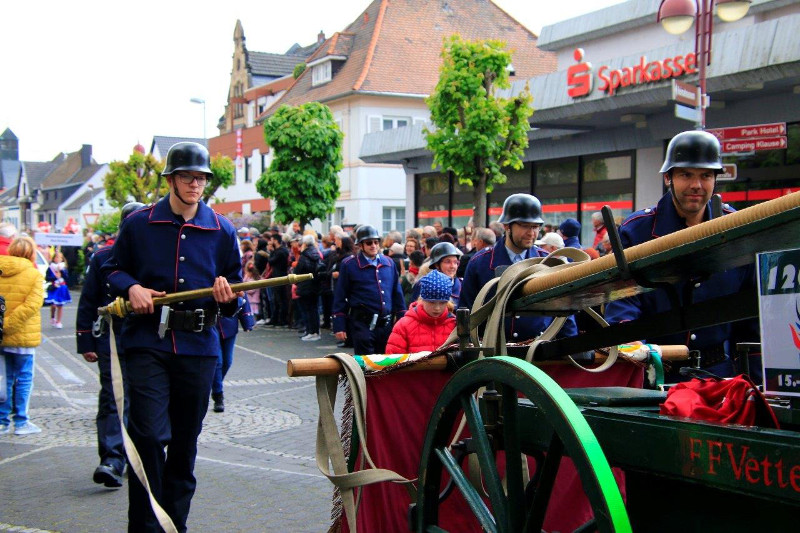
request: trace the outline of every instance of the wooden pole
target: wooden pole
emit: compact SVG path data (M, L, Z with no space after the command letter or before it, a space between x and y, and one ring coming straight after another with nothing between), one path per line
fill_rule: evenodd
M334 358L312 358L310 359L290 359L287 363L287 376L292 377L299 377L323 375L336 375L342 371L341 364ZM437 356L398 370L402 371L437 370L445 369L447 364L447 358L443 356ZM661 345L662 359L669 361L678 361L688 359L689 353L688 347L679 345ZM562 365L571 363L563 360L535 362L536 366ZM596 351L594 364L602 363L608 357L604 354Z
M290 274L286 276L232 284L231 289L235 292L299 283L312 280L314 274ZM154 306L163 305L211 296L214 288L202 288L174 293L161 297L152 298ZM130 302L119 297L108 305L98 308L98 315L113 315L123 318L132 311Z

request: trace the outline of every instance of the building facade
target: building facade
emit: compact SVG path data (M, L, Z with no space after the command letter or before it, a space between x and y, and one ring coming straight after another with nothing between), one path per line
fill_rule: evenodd
M268 148L263 145L263 123L281 104L298 105L315 100L329 106L344 135L343 168L340 174L340 195L328 220L314 222L319 230L331 224L371 224L387 232L392 229L403 230L413 214L407 207L414 190L409 189L403 167L398 161L366 161L360 157L363 139L373 132L396 131L399 136L419 135L431 116L424 100L433 90L438 80L443 40L456 33L469 40L493 38L505 40L513 53L516 80L556 70L556 55L536 48L536 36L490 1L468 0L456 2L419 2L415 0L373 0L352 23L323 42L305 61L305 71L295 79L291 75L287 85L283 79L270 80L262 86L245 90L245 119L250 119L249 109L254 109L255 125L251 129L247 121L238 134L221 132L220 137L209 140L210 150L239 156L243 159L245 179L254 182L270 162ZM259 198L253 185L251 199L241 198L241 204Z
M591 242L591 214L609 204L619 220L634 210L655 204L664 191L659 171L668 140L678 132L695 128L695 123L677 117L672 92L672 80L696 85L698 73L693 30L679 36L670 35L655 22L660 0L633 0L543 28L537 47L557 55L557 71L515 82L511 92L521 90L527 80L535 105L523 170L508 172L508 181L488 195L488 221L498 220L504 198L515 192L530 192L542 199L546 222L556 224L571 216L582 222L582 243ZM778 138L754 150L752 143L723 142L725 164L735 165L736 176L726 176L717 185L724 201L740 208L800 189L800 38L800 0L754 0L746 17L732 24L714 19L712 61L707 72L707 92L711 100L707 112L707 129L767 125L765 135ZM434 167L422 135L402 136L385 132L366 136L360 156L363 161L404 164L410 209L406 224L418 226L438 220L455 227L466 225L472 216L471 188L458 184L450 174Z

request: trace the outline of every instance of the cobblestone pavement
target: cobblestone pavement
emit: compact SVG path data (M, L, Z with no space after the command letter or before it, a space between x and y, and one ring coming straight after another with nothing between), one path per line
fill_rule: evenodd
M200 439L195 475L199 481L187 527L193 531L319 532L328 530L332 486L316 469L314 450L318 410L313 378L287 378L286 361L292 358L317 357L339 350L331 333L323 329L322 342L301 342L295 330L266 328L238 335L233 365L224 382L226 410L223 414L208 412ZM43 341L36 354L36 371L30 410L31 420L43 429L41 434L22 436L0 435L0 531L118 532L127 529L127 487L112 490L93 483L91 477L98 463L95 423L98 384L96 364L87 363L75 352L74 323L78 294L73 291L73 303L64 309L64 330L53 329L49 324L49 308L42 309Z

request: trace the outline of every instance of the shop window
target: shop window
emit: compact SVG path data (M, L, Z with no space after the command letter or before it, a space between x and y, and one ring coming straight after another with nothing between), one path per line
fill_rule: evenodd
M382 227L384 236L390 232L393 231L405 232L405 207L383 207L383 212Z
M449 180L447 174L433 173L431 174L423 174L417 176L417 184L416 189L417 199L416 203L417 209L416 218L418 226L432 225L436 220L447 221L449 198Z
M451 217L449 220L446 216L441 222L443 226L449 226L457 228L465 227L469 224L473 217L473 196L474 186L459 183L457 178L454 177Z
M579 161L577 157L571 159L537 162L534 168L534 194L542 203L544 225L550 225L556 228L565 218L577 218L579 167Z
M616 223L620 224L633 210L633 192L635 187L634 180L633 154L626 154L604 157L582 158L582 187L581 201L578 220L582 224L580 239L583 246L589 246L593 244L595 234L591 218L592 214L601 210L604 205L608 205L611 209Z

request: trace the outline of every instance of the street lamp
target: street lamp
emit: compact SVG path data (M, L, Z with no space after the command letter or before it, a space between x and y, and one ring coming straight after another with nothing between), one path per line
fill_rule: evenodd
M206 103L204 99L198 98L193 98L189 99L191 103L202 104L203 108L203 135L204 143L207 143L206 130Z
M699 70L699 83L701 95L699 129L705 129L706 73L706 69L711 63L711 48L713 28L713 11L716 4L717 14L721 20L728 22L736 21L744 17L749 9L751 0L662 0L658 12L657 19L668 33L678 35L688 30L696 18L695 33L695 50L696 60Z

